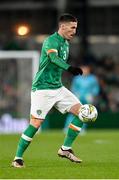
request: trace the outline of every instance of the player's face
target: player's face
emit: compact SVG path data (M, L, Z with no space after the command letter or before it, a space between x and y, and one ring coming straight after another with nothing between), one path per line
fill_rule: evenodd
M69 22L62 24L62 29L61 27L63 37L68 40L71 40L76 33L77 26L77 22Z

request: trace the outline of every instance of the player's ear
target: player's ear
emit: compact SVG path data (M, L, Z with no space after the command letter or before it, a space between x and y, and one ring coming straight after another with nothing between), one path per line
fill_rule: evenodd
M64 29L65 31L66 26L65 22L64 24L63 22L61 26L63 31Z

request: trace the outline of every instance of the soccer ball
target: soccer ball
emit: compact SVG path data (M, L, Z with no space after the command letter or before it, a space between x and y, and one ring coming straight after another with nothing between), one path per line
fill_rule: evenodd
M79 117L82 122L94 122L97 118L98 114L97 110L95 106L91 104L84 104L86 105L82 105L79 112Z

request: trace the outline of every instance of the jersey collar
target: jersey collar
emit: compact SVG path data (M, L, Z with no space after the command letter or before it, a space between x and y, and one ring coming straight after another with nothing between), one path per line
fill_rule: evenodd
M65 42L67 40L61 36L58 32L54 33L56 34L60 41Z

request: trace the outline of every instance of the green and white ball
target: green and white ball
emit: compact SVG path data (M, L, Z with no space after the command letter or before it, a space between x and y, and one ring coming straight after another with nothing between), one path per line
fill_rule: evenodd
M96 120L98 116L98 112L95 106L91 104L84 104L86 105L82 105L79 112L79 117L82 122L92 122L96 121Z

